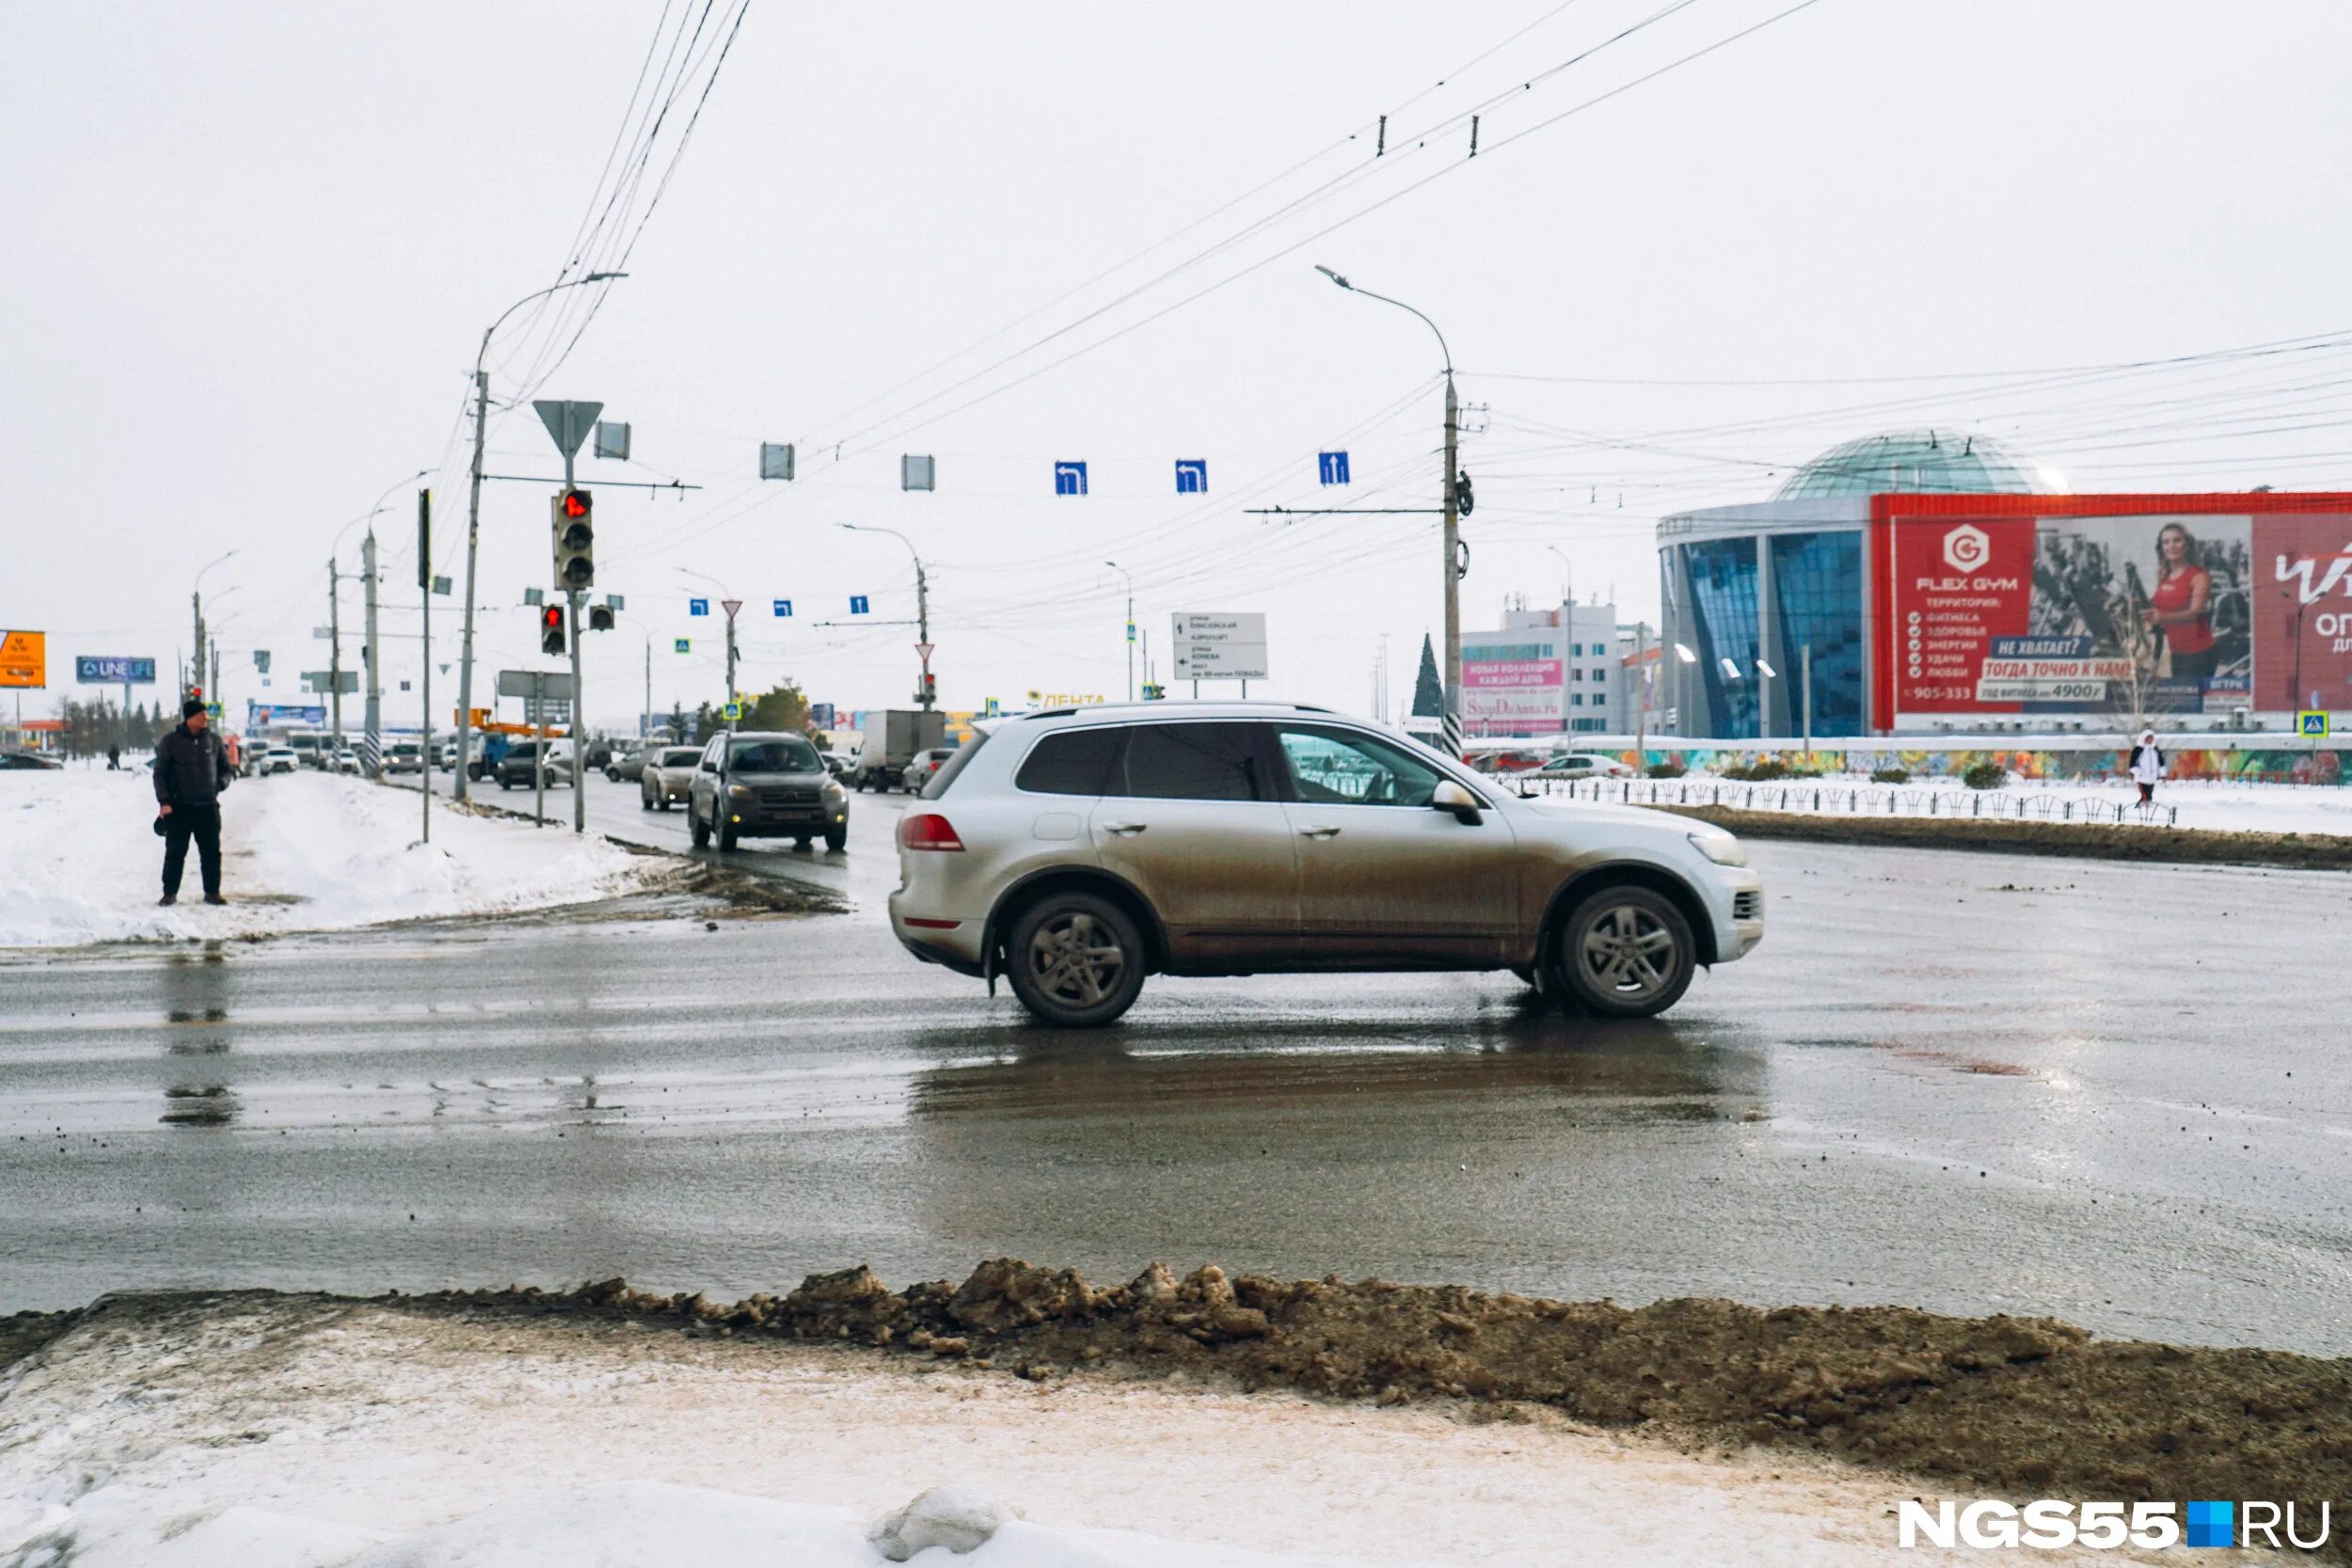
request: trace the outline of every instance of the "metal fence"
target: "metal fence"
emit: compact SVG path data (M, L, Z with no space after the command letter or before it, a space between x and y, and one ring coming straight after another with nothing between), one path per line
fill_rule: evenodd
M1777 813L2070 822L2103 825L2176 826L2176 806L2105 800L2074 795L1959 788L1914 788L1822 780L1752 784L1712 779L1568 781L1526 779L1516 782L1521 794L1641 805L1705 806Z

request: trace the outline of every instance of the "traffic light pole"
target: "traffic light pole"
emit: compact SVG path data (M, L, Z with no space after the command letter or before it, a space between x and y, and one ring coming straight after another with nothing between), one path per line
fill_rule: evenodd
M456 733L457 757L453 782L454 798L461 802L469 799L469 761L471 735L470 711L473 645L475 584L488 376L478 356L475 373L475 411L468 530ZM485 335L485 353L489 335Z
M574 833L584 834L584 800L587 770L583 727L584 707L581 680L581 643L584 597L581 590L575 588L565 590L570 624L571 721L569 727L573 743L572 768L574 797ZM564 452L564 489L567 494L575 488L574 453Z
M339 571L335 560L329 559L330 624L330 693L331 733L335 750L340 751L342 743L341 713L340 618ZM328 760L330 770L334 760L331 756Z

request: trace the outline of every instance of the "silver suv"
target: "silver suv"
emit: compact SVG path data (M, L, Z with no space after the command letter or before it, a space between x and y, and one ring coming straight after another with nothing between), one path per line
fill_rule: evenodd
M1681 997L1696 966L1738 959L1762 938L1761 883L1729 832L1661 812L1519 797L1416 743L1321 708L1286 704L1160 704L1052 710L1004 721L954 752L899 823L900 885L889 899L894 932L914 956L992 982L1000 973L1041 1021L1073 1026L1106 1024L1132 1006L1148 972L1200 975L1293 971L1502 970L1610 1017L1655 1015Z

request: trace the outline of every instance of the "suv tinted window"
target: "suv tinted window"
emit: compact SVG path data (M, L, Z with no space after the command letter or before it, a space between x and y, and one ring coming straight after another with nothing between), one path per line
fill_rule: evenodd
M920 792L920 798L929 800L938 800L947 791L956 778L978 752L988 738L986 733L976 731L971 740L960 747L942 752L926 752L925 755L940 755L944 758Z
M664 751L660 755L660 767L667 768L687 768L694 765L701 753L691 748L675 748Z
M1025 792L1097 797L1111 792L1126 735L1117 727L1053 733L1041 739L1021 766L1014 784Z
M1272 800L1259 759L1256 726L1235 722L1188 722L1128 726L1124 766L1114 773L1116 787L1107 792L1143 798L1247 801Z

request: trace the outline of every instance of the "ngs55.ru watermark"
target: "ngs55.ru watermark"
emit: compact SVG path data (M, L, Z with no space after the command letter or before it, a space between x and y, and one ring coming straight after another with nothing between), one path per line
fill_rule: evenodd
M2068 1549L2141 1547L2314 1549L2328 1543L2332 1523L2329 1502L2200 1499L2179 1504L2169 1501L2074 1501L2044 1498L2018 1504L1997 1499L1926 1502L1906 1499L1897 1506L1899 1547Z

